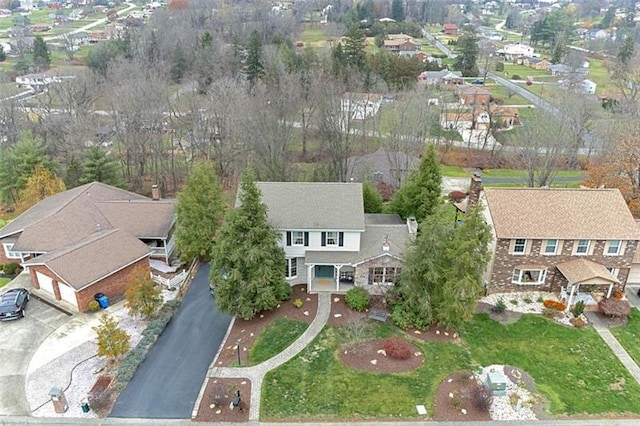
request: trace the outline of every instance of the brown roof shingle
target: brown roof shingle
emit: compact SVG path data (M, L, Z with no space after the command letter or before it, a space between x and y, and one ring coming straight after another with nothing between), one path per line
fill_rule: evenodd
M607 270L606 267L601 264L585 259L576 259L555 265L571 284L579 284L600 283L603 281L610 283L620 283L620 281Z
M25 265L45 265L76 290L80 290L151 254L149 247L136 238L121 230L114 229L102 232L97 232L79 243L67 246L53 252L39 256L26 262ZM98 258L97 253L101 254Z
M640 231L621 194L618 189L551 189L529 188L485 188L486 201L493 223L497 238L568 239L607 239L640 240Z

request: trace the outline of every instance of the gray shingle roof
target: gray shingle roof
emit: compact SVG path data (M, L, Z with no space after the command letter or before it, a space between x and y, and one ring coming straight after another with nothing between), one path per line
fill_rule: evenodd
M615 189L545 189L523 188L486 188L484 191L488 207L498 238L523 238L544 239L548 238L567 239L604 239L640 240L640 230L629 210L619 190Z
M150 248L136 238L123 231L114 229L106 231L95 233L81 242L64 247L52 252L33 258L24 264L29 265L45 265L76 290L80 290L114 273L128 265L151 254Z
M320 183L298 182L257 182L256 184L262 195L261 200L267 205L269 221L276 229L283 230L364 230L364 217L362 187L361 183Z

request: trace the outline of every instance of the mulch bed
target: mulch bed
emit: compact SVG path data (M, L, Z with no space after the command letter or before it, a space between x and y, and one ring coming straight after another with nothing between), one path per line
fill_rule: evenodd
M343 364L355 369L364 371L380 373L396 373L414 370L420 366L425 360L424 355L419 349L412 345L413 356L406 360L392 358L384 354L384 340L371 340L340 348L340 358Z
M521 318L523 314L522 313L506 310L501 313L497 313L492 311L493 305L487 304L488 303L479 302L476 309L476 313L486 313L490 315L490 318L494 320L503 324L509 324L517 322Z
M409 335L413 338L423 341L455 342L460 336L455 331L433 325L432 325L426 330L420 330L414 329L404 330L405 334Z
M467 372L456 372L451 375L441 382L436 392L435 399L435 409L433 415L433 420L442 421L487 421L491 420L489 411L478 410L473 403L471 389L475 382L475 378L470 379L473 373ZM465 415L462 410L466 411Z
M235 319L233 326L227 338L223 344L219 355L214 364L219 367L228 367L237 362L238 355L236 349L237 342L240 341L241 353L241 362L243 365L247 362L248 352L251 347L257 338L263 331L268 326L277 318L284 317L310 324L315 317L317 309L317 294L307 294L307 285L297 285L293 287L292 298L281 303L279 307L273 310L263 312L251 320ZM302 308L297 308L292 304L296 299L300 299L304 302Z
M211 422L249 422L249 409L251 390L251 383L249 379L243 378L210 378L208 382L196 416L194 421ZM233 408L231 405L237 389L240 391L241 399L240 407Z
M359 320L367 319L368 311L362 312L358 312L348 307L344 300L346 295L342 294L333 294L331 297L331 311L328 323L330 325L341 325L358 321ZM369 310L374 309L390 313L385 300L382 296L376 295L371 297Z

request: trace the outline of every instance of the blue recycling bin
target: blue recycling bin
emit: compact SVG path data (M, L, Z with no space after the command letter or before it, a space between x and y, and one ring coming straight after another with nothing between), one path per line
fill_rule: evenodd
M97 300L101 308L105 309L106 308L109 306L109 300L107 296L105 295L101 295Z

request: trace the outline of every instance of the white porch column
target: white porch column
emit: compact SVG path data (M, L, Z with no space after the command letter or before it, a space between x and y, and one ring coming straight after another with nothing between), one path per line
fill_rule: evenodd
M340 275L340 271L343 265L334 265L335 273L336 287L336 291L339 291Z
M565 312L569 311L571 305L573 300L573 296L577 286L575 285L571 285L571 290L567 301L567 305L565 311Z
M611 297L611 295L613 287L613 283L611 283L608 290L607 295L606 297L609 298Z
M314 265L310 265L308 266L307 267L307 293L310 293L313 280L313 269Z

